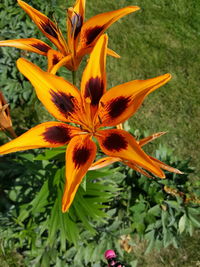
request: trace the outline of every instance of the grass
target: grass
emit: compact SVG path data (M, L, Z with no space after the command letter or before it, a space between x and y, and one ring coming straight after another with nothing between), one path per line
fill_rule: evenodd
M145 247L146 247L144 243L139 242L136 244L138 245L133 248L133 253L136 257L138 261L138 266L151 267L151 266L156 267L199 267L200 265L200 254L198 250L197 250L199 243L199 232L195 232L197 233L192 237L184 237L181 243L181 247L177 249L170 247L159 250L161 251L155 250L154 250L150 253L146 255L145 254Z

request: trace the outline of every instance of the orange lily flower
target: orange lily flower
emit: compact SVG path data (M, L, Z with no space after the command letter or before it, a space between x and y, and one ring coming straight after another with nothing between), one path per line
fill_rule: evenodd
M0 92L0 130L5 131L7 131L9 134L10 135L15 138L16 137L17 137L12 127L12 123L10 113L9 106L4 97L1 91Z
M147 95L166 83L171 77L169 73L152 79L131 81L114 87L106 92L106 70L105 72L107 44L108 39L106 35L100 37L91 54L87 65L83 73L80 92L76 87L62 78L41 70L41 69L25 59L21 58L17 61L18 68L30 81L35 88L37 96L49 112L57 119L64 122L45 122L33 128L14 140L0 147L0 154L5 154L17 151L42 147L59 147L68 144L66 152L66 184L63 197L62 210L64 212L68 210L74 198L76 192L83 178L95 159L96 153L96 145L92 138L96 138L102 151L109 156L119 158L137 165L149 171L160 178L164 178L165 176L159 165L150 158L141 148L132 135L125 131L120 129L100 129L106 126L110 127L118 125L126 120L135 113ZM65 123L70 122L76 125L76 127Z
M34 38L11 40L6 40L0 41L0 46L7 46L14 47L47 56L48 60L48 71L50 72L55 65L62 59L62 62L57 66L53 72L55 74L59 67L65 65L70 70L76 71L84 55L90 53L99 38L113 23L122 17L139 9L137 6L130 6L113 11L99 14L84 22L85 10L85 0L77 0L73 8L69 8L67 14L67 26L68 32L67 36L68 42L64 38L61 31L56 24L46 16L23 1L18 0L18 3L31 18L43 34L57 47L58 51L53 49L48 45L40 40ZM115 57L119 57L120 56L108 48L107 53Z
M129 160L125 160L121 158L117 157L104 157L93 163L89 169L90 170L94 170L102 168L108 166L113 163L118 162L122 162L129 166L131 168L138 172L139 172L145 176L149 177L150 178L154 178L136 163ZM149 156L152 161L153 162L158 165L161 169L165 170L179 174L183 174L184 173L179 170L170 166L151 156ZM166 133L164 132L159 132L144 138L137 142L140 147L141 147L148 143Z

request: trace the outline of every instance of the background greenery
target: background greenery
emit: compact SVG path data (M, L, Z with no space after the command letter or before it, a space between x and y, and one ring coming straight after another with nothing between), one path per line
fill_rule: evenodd
M199 139L200 135L199 130L200 101L199 92L199 69L200 57L198 49L200 41L199 29L200 25L200 2L196 0L143 0L139 1L127 0L109 1L111 0L100 1L96 4L95 0L88 0L86 4L86 18L102 12L116 9L129 5L140 5L141 10L127 16L115 24L108 30L109 37L109 46L122 56L120 60L108 57L107 72L108 88L135 79L145 79L169 72L174 76L168 84L151 94L140 109L129 122L132 129L139 129L146 134L161 131L169 132L160 139L147 147L148 151L153 153L160 142L168 146L180 160L191 158L191 165L195 167L196 171L191 178L194 182L198 180L200 167L199 162L199 154L200 148ZM15 67L15 60L21 56L25 56L42 67L46 66L45 61L42 57L20 51L13 48L0 48L0 87L11 104L14 129L19 134L41 121L49 120L49 116L40 104L36 101L30 85ZM0 5L0 39L10 39L32 37L36 37L46 41L40 32L14 0L4 0ZM61 28L65 29L65 8L73 5L73 1L54 0L46 1L33 0L27 2L50 16L55 15ZM158 254L154 252L155 262L149 263L143 255L143 246L138 242L139 256L139 263L148 266L178 266L183 265L180 260L181 256L174 255L175 259L170 255L170 250L165 250ZM199 252L197 248L198 235L193 239L189 239L189 242L183 242L184 248L177 254L186 257L187 266L196 266L200 260ZM71 75L67 71L63 70L59 73L71 80ZM0 142L4 144L6 140L2 134ZM85 63L83 61L79 73L79 78ZM196 251L195 263L191 250Z

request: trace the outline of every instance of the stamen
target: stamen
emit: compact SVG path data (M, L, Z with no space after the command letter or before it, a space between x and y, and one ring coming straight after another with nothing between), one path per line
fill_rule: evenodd
M98 119L100 123L101 125L102 123L102 121L99 115L98 114Z

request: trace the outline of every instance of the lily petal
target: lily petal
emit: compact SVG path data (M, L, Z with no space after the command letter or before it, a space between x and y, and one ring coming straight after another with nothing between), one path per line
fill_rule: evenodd
M72 53L75 53L76 51L77 42L75 41L77 40L81 30L81 28L83 24L85 13L85 0L77 0L73 8L69 8L68 11L67 21L68 37L68 44L70 49Z
M150 158L140 147L137 142L132 135L127 132L123 130L115 129L111 129L113 130L104 130L98 131L95 135L99 142L101 148L104 153L112 157L118 157L122 159L124 161L128 161L132 162L141 167L149 171L155 175L161 178L162 178L166 177L158 165L153 162Z
M57 122L45 122L34 127L15 139L5 144L0 147L0 155L24 150L45 147L58 147L67 144L70 140L70 139L79 134L80 134L80 129L63 123Z
M88 63L83 73L81 83L81 93L83 101L87 116L88 116L89 124L93 124L93 119L98 107L99 103L99 101L106 90L106 55L108 39L107 35L102 35L99 39L91 53Z
M171 172L178 174L182 174L184 173L179 170L170 166L155 158L150 156L151 160L159 166L160 168L168 171Z
M140 8L136 6L129 6L124 8L113 11L108 12L99 14L91 18L83 24L81 31L80 38L80 49L85 48L89 46L93 46L94 44L100 36L100 35L104 33L107 28L122 17L128 14L136 11Z
M46 108L53 116L59 120L67 122L67 121L76 123L78 120L78 124L81 124L82 108L81 97L78 89L68 82L61 78L44 71L24 58L20 58L17 62L17 65L21 73L30 80L36 91L38 97L43 104Z
M47 54L48 62L48 72L53 73L51 72L53 68L53 67L61 61L63 57L63 54L55 50L51 49L50 49Z
M128 161L124 161L124 163L137 172L138 172L145 176L149 178L153 178L153 176L152 176L147 172L144 170L139 166L132 162Z
M85 0L76 0L75 4L74 5L73 9L75 13L80 15L81 16L83 21L84 21L85 17Z
M70 53L69 55L61 59L57 64L53 66L51 70L51 74L56 74L60 67L61 68L63 66L65 66L70 70L72 71L75 70L74 65L74 63L72 59L72 55Z
M138 143L141 147L157 138L158 138L163 135L167 133L165 132L157 132L159 133L155 133L150 136L144 138L140 140L139 141Z
M82 180L95 158L96 154L96 146L94 142L90 139L90 135L81 135L73 138L70 142L67 148L66 157L66 184L63 197L62 204L62 211L65 212L68 210L75 196L77 190Z
M116 53L116 52L111 49L107 48L107 53L108 55L116 58L120 58L120 55Z
M113 163L120 161L122 161L121 158L113 157L104 157L102 158L97 161L93 163L89 169L90 170L94 170L102 168L108 166Z
M98 118L100 118L101 122L98 119L96 122L96 127L105 126L114 126L123 122L133 115L140 106L146 96L169 81L171 77L170 73L158 77L146 80L137 80L125 83L112 88L104 94L100 100L99 108L98 113Z
M29 38L27 39L22 39L10 40L6 40L0 41L0 46L13 47L18 48L24 50L30 51L41 55L45 55L46 56L48 51L52 48L51 47L42 41L38 39L33 38Z
M24 1L18 0L18 3L21 7L31 18L37 26L42 32L50 41L56 45L56 47L64 53L65 53L66 49L66 45L63 38L61 33L56 24L52 21L46 16L26 3Z

